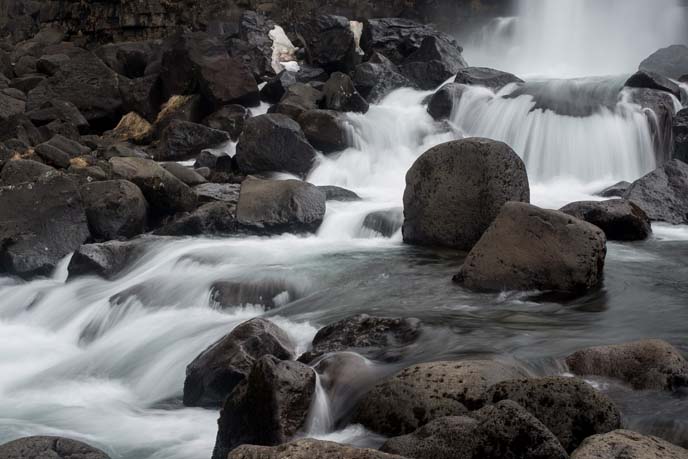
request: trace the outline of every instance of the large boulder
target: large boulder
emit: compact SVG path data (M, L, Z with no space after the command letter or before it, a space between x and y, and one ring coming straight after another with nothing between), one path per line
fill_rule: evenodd
M404 193L404 215L403 236L406 243L421 245L454 247L466 251L471 249L494 220L505 203L509 201L529 202L530 192L525 164L510 147L502 142L478 138L470 138L439 145L427 151L416 161L406 175L406 189Z
M105 452L79 441L61 437L39 436L31 436L22 438L0 445L0 456L4 459L77 459L109 459L109 457Z
M447 83L435 92L429 99L427 111L434 119L439 121L450 118L455 108L458 104L465 89L465 85L457 83Z
M595 226L558 211L541 209L524 203L508 202L502 209L496 219L469 253L455 280L470 289L482 291L527 290L553 291L577 294L598 286L601 282L606 254L606 239L602 230Z
M102 243L90 244L83 245L77 249L72 257L68 266L69 278L80 276L93 275L99 276L106 279L113 279L119 274L136 259L144 253L144 244L142 240L124 241L110 241Z
M688 164L678 160L672 160L657 169L634 182L625 194L625 198L639 206L648 216L653 221L661 221L673 224L688 224Z
M67 175L55 172L47 172L33 182L27 182L16 185L0 187L0 219L3 223L0 227L0 269L5 273L15 274L27 278L39 275L49 275L63 257L75 250L90 237L86 216L76 181Z
M606 201L589 201L575 202L562 207L561 211L578 219L586 221L602 229L608 240L627 241L634 241L647 239L652 232L650 219L645 212L632 202L620 198Z
M195 209L197 201L192 189L178 179L154 161L142 158L128 157L114 157L109 160L112 170L113 176L132 182L140 188L148 202L154 210L160 213L173 213L181 211L190 211Z
M352 77L355 87L366 100L371 103L377 103L393 90L404 87L413 87L413 83L405 76L401 74L401 70L391 61L383 55L375 53L370 60L357 66Z
M495 91L498 91L507 85L513 83L523 83L525 82L513 74L489 68L481 67L466 67L458 71L455 79L455 83L467 85L486 87Z
M304 134L297 122L284 115L276 114L266 114L248 120L237 145L235 158L240 169L245 173L249 174L269 172L288 172L303 177L311 170L316 157L316 152L306 139Z
M499 459L503 458L556 459L566 459L568 456L555 436L535 417L517 403L510 401L502 401L471 414L471 417L451 417L439 418L411 434L390 439L380 448L384 451L418 459Z
M237 209L237 219L240 225L255 231L276 232L313 232L319 227L323 220L326 208L326 195L316 187L308 183L295 180L277 181L260 179L249 177L242 184Z
M327 353L352 350L373 359L391 361L397 360L405 347L414 343L420 335L420 320L411 318L404 319L377 317L372 317L365 314L360 314L331 324L319 330L313 340L311 349L298 360L308 363Z
M225 401L218 423L218 432L212 459L225 459L231 450L242 444L250 444L266 446L278 445L286 442L304 427L315 390L316 378L315 372L309 367L296 361L281 361L273 356L266 355L255 362L247 378L238 385Z
M148 204L138 186L128 180L114 180L89 183L82 186L80 190L91 234L97 240L127 239L144 232L146 228Z
M619 428L621 424L621 414L612 401L582 380L562 377L545 377L547 378L503 381L490 388L488 398L491 403L497 403L503 400L511 400L519 404L541 421L548 429L556 435L562 445L568 452L572 452L586 438L591 435L606 433Z
M325 84L323 88L323 107L329 110L348 112L366 113L369 109L369 104L358 92L349 76L340 72L334 72Z
M688 74L688 47L684 45L673 45L659 50L658 50L640 63L639 69L657 73L667 78L678 79L682 76Z
M355 421L376 432L389 436L408 434L432 420L447 416L460 416L472 410L481 408L487 401L489 387L500 381L527 377L527 373L516 367L495 361L476 360L474 361L440 362L426 363L412 366L405 369L391 378L376 385L359 403L354 416Z
M645 340L623 344L593 347L580 350L567 357L566 362L573 373L583 376L589 376L594 375L620 379L635 389L640 390L674 390L688 385L688 363L678 350L668 343L660 340Z
M194 236L223 235L232 234L237 231L236 208L234 204L223 202L212 202L202 205L192 212L177 216L174 220L155 230L155 235L174 236Z
M238 384L247 377L255 361L266 355L271 355L281 360L288 360L294 357L294 348L288 336L282 329L265 319L256 318L239 325L230 333L206 349L187 366L184 385L183 402L185 406L219 406Z
M683 109L677 113L674 119L672 128L673 132L673 158L683 161L684 163L688 163L688 109Z
M347 121L344 115L338 112L330 110L310 110L301 114L297 120L310 144L317 149L325 153L334 153L346 149L350 143L350 134L347 128Z
M181 161L195 158L203 149L215 148L225 144L231 140L229 133L219 130L213 129L203 125L181 120L172 120L162 132L162 135L155 155L155 159L161 161Z
M462 50L455 42L445 40L434 35L424 38L419 49L407 56L400 68L401 72L421 89L428 90L436 88L453 76L467 65L461 54Z
M667 78L655 72L644 70L640 70L631 76L625 83L625 87L640 88L644 88L664 91L669 93L680 99L681 93L679 86Z
M324 69L328 72L342 71L349 72L354 68L358 56L356 52L356 45L349 21L346 17L330 15L318 15L297 25L297 33L303 43L308 63Z
M270 447L250 445L241 445L230 453L227 459L313 459L317 458L322 459L406 459L404 457L389 454L372 449L357 448L332 442L310 439L301 439L286 444L274 447Z
M654 436L647 436L627 430L616 430L609 433L591 436L571 455L571 459L688 459L688 450L682 448Z
M55 169L45 164L33 160L15 159L11 159L5 164L0 173L0 186L15 185L26 182L32 182L45 173L50 171L54 171Z

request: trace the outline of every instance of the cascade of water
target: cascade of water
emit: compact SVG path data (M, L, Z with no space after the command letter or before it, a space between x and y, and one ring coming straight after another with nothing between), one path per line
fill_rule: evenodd
M315 391L311 405L308 418L306 424L306 436L310 437L320 435L329 434L334 429L334 420L330 404L329 397L323 386L320 375L314 371L316 376L315 387Z

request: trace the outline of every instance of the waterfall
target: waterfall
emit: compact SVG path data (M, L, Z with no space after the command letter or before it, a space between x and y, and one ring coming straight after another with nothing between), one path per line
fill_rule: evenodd
M333 431L334 427L334 422L332 410L331 410L329 397L323 386L321 378L317 371L314 372L316 376L315 385L315 390L308 417L306 424L306 436L315 436L327 434Z

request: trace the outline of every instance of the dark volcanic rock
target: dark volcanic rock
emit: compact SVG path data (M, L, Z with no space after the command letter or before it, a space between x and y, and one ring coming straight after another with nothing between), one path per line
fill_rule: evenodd
M417 318L403 319L376 317L361 314L337 322L320 329L314 338L311 350L301 356L298 360L308 363L327 353L338 352L346 350L353 350L375 360L393 361L398 359L404 348L414 343L420 335L420 322Z
M606 253L606 239L602 230L591 224L557 211L543 209L523 203L510 202L505 204L498 216L466 258L460 272L454 279L471 289L480 291L527 290L557 291L578 294L595 287L601 283Z
M630 88L631 101L639 105L644 109L650 128L655 151L656 160L657 164L662 164L671 159L671 154L673 145L672 130L675 111L674 100L670 94L664 91L644 88Z
M644 70L640 70L630 77L625 83L626 87L654 89L664 91L669 93L680 99L681 95L680 89L678 85L667 78L657 73Z
M639 206L648 216L653 221L662 221L673 224L688 224L688 164L678 160L673 160L668 162L661 167L634 182L626 193L625 198Z
M202 205L192 212L179 216L174 220L157 229L153 234L168 236L188 236L211 235L223 235L232 234L237 231L236 213L236 209L234 204L223 202L213 202Z
M95 53L106 65L119 74L131 79L136 78L143 77L149 62L153 60L160 47L160 41L137 41L135 42L128 42L110 43L102 46L96 49Z
M467 67L459 70L455 79L455 83L469 85L482 86L498 91L507 85L513 83L524 83L524 81L512 74L489 68L479 67Z
M20 142L28 146L40 144L44 139L41 133L24 114L16 114L4 119L0 113L0 141L5 141L6 146L8 141L12 140Z
M349 76L340 72L335 72L325 84L323 91L324 96L323 107L330 110L350 112L366 113L369 108L369 104L358 92L354 86L353 82Z
M623 197L631 186L631 182L621 181L611 186L606 188L597 194L599 196L608 198L617 197Z
M285 95L289 87L297 83L304 84L314 82L325 82L328 78L328 74L319 68L311 67L303 64L298 72L294 72L286 70L282 71L275 77L268 81L261 90L261 98L266 102L273 104L278 103Z
M160 163L163 168L180 180L191 187L207 183L207 180L199 174L193 169L175 162Z
M225 401L218 423L218 432L212 459L224 459L231 450L240 445L249 444L269 446L283 444L304 427L315 390L315 373L310 367L295 361L280 361L272 356L264 356L255 363L247 378L240 383Z
M435 92L430 99L428 103L428 113L436 120L442 120L450 118L455 106L457 106L464 91L465 86L457 83L448 83Z
M76 249L90 237L86 216L76 182L69 176L55 172L47 172L34 181L0 188L0 221L5 222L0 227L0 266L3 272L18 275L26 278L38 275L49 275L61 259Z
M198 196L199 202L210 202L219 201L231 203L236 205L238 203L241 185L237 184L229 184L205 183L194 187L193 189L197 196Z
M310 110L301 114L297 120L303 131L307 139L313 147L325 153L331 153L343 150L348 147L350 142L349 138L350 136L346 126L346 118L339 112L328 110Z
M657 51L640 63L640 70L655 72L668 78L678 79L682 76L688 74L688 47L684 45L674 45L664 48Z
M45 163L53 167L67 169L70 164L70 155L63 151L47 143L43 143L35 147L34 151Z
M243 130L245 122L250 118L250 111L241 105L226 105L207 117L203 123L213 129L224 131L228 133L232 140L237 140Z
M450 78L467 65L461 54L462 49L455 43L433 36L424 38L419 49L407 56L400 68L401 72L421 89L427 90L436 88Z
M294 180L279 181L263 180L249 177L242 184L237 210L237 219L241 225L255 231L278 232L314 232L320 225L324 217L326 206L326 198L324 193L311 184Z
M267 172L289 172L302 177L306 175L311 168L316 157L316 152L306 139L304 134L297 122L284 115L276 114L266 114L248 120L237 145L237 149L235 158L240 169L247 174Z
M247 377L255 361L266 355L271 355L281 360L289 360L293 358L294 348L288 336L282 329L265 319L256 318L239 325L230 333L206 349L187 366L183 400L185 406L219 406L238 384Z
M626 430L617 430L606 434L591 436L572 454L571 459L624 459L628 458L649 459L688 459L688 450L682 448L656 437L642 435L638 433Z
M410 433L434 419L447 416L461 416L471 409L479 409L486 403L489 387L500 381L528 376L523 370L500 362L475 360L474 361L440 362L427 363L408 367L393 377L375 386L359 403L353 420L374 431L388 436L403 435Z
M155 159L167 161L184 160L196 157L201 151L205 149L218 147L230 141L230 136L227 132L213 129L203 125L179 120L172 120L163 131L156 154Z
M673 390L688 385L688 363L678 350L665 341L657 340L640 341L616 345L593 347L578 351L568 357L566 361L569 367L574 373L582 376L589 375L603 376L620 379L627 383L637 390Z
M491 403L497 403L503 400L512 400L520 405L537 418L553 433L568 452L572 452L588 436L609 432L621 427L621 414L612 401L582 380L562 377L545 377L547 378L503 381L490 388L488 398Z
M61 437L39 436L31 436L22 438L0 445L0 456L4 459L73 459L109 459L108 455L100 450L81 442Z
M147 202L138 186L126 180L113 180L90 183L82 186L80 190L91 233L96 240L107 240L133 237L144 232L146 228L148 206Z
M230 452L228 459L313 459L315 458L324 459L405 459L400 456L392 455L372 449L367 449L357 448L332 442L310 439L301 439L289 443L274 447L270 447L250 445L243 445Z
M297 25L297 34L304 43L304 47L309 64L322 68L329 72L341 71L350 73L359 58L356 52L356 46L350 24L347 18L341 16L327 15L319 15Z
M385 237L391 237L401 229L404 220L402 208L393 208L393 209L371 212L364 219L362 225L364 229L375 231Z
M326 196L326 201L341 201L343 202L360 201L361 199L357 194L352 191L340 187L334 186L317 186Z
M524 163L513 150L504 143L486 139L471 138L439 145L427 151L414 164L406 175L406 189L404 195L404 211L405 219L403 227L404 241L411 244L455 247L464 250L470 250L497 216L506 201L518 201L529 202L529 185Z
M308 84L300 83L293 83L286 91L279 103L269 109L269 113L277 113L287 115L296 121L301 114L307 111L317 109L323 96L322 92Z
M406 77L401 74L401 71L394 63L384 56L376 53L372 56L370 60L357 66L352 77L355 87L366 100L371 103L377 103L393 90L403 87L413 87L414 84Z
M684 109L679 111L674 118L672 130L673 130L673 139L674 144L673 153L673 158L683 161L684 163L688 163L688 109Z
M0 185L4 186L11 185L15 185L26 182L32 182L45 173L50 171L54 171L55 169L42 163L36 161L19 159L15 159L7 162L2 169L0 176Z
M44 103L43 105L28 112L27 115L31 122L38 127L45 125L57 120L66 122L76 127L81 132L85 132L89 126L88 122L83 116L79 110L72 102L57 100L51 100Z
M601 228L605 233L608 240L627 241L645 240L652 232L651 223L646 213L632 202L622 199L614 199L600 202L596 201L575 202L563 207L560 211Z
M115 277L133 261L144 253L142 240L136 240L127 242L115 241L111 241L95 244L89 244L83 245L76 250L70 261L68 268L70 279L77 276L96 275L107 279L111 279Z

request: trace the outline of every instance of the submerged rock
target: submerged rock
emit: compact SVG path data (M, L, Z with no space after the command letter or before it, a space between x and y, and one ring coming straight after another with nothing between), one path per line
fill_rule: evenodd
M478 241L496 217L505 203L509 201L529 202L530 192L525 164L510 147L501 142L478 138L470 138L439 145L427 151L416 161L406 175L406 188L404 194L404 212L403 237L407 244L454 247L462 250L470 250Z
M341 187L333 186L317 186L326 196L326 201L340 201L344 202L359 201L362 199L354 192Z
M206 349L187 366L184 387L183 402L185 406L216 406L221 404L238 384L247 377L255 361L266 355L271 355L281 360L293 359L294 349L287 334L280 328L268 320L257 318L240 324L230 333Z
M571 459L644 459L688 459L688 450L682 448L656 437L642 435L638 433L626 430L617 430L606 434L591 436L571 455Z
M589 201L572 203L565 206L560 211L601 228L605 233L608 240L625 241L634 241L647 239L652 232L650 219L645 212L632 202L620 199L605 201Z
M76 250L69 263L68 270L70 279L78 276L95 275L108 279L114 278L135 259L143 254L144 240L136 240L127 242L115 241L110 241L102 243L82 245Z
M237 233L238 225L236 219L236 205L224 202L211 202L202 205L192 212L177 216L174 220L155 230L155 235L168 236L174 236L225 235Z
M464 85L456 83L448 83L435 92L429 99L427 111L435 120L441 120L450 118L453 111L457 105L465 89Z
M250 445L243 445L237 448L229 454L228 459L313 459L317 458L322 459L406 459L404 457L389 454L372 449L363 449L326 441L310 439L301 439L279 446L273 447L269 447Z
M580 350L567 357L566 362L573 373L583 376L595 375L620 379L638 390L675 390L681 387L688 386L688 362L677 349L667 342L659 340L645 340L623 344L594 347Z
M295 300L303 296L303 291L298 286L291 283L284 279L273 279L267 278L265 279L245 281L239 280L214 282L211 288L211 300L217 307L224 308L231 308L250 305L257 306L261 306L267 310L273 309Z
M497 92L507 85L513 83L523 83L525 82L513 74L489 68L481 67L467 67L458 71L455 79L455 83L467 85L480 86L486 87Z
M395 208L393 209L371 212L363 219L362 227L380 234L384 237L390 238L401 229L404 220L402 208Z
M33 458L37 459L41 458L52 459L109 459L109 457L105 452L79 441L61 437L41 436L33 436L19 439L0 445L0 456L4 459L24 459Z
M135 184L126 180L113 180L89 183L82 186L80 190L91 233L96 240L107 240L133 237L144 232L146 228L148 204L141 191Z
M676 225L688 223L688 164L678 160L673 160L668 162L654 171L635 181L627 191L625 198L639 206L648 216L653 221L662 221Z

